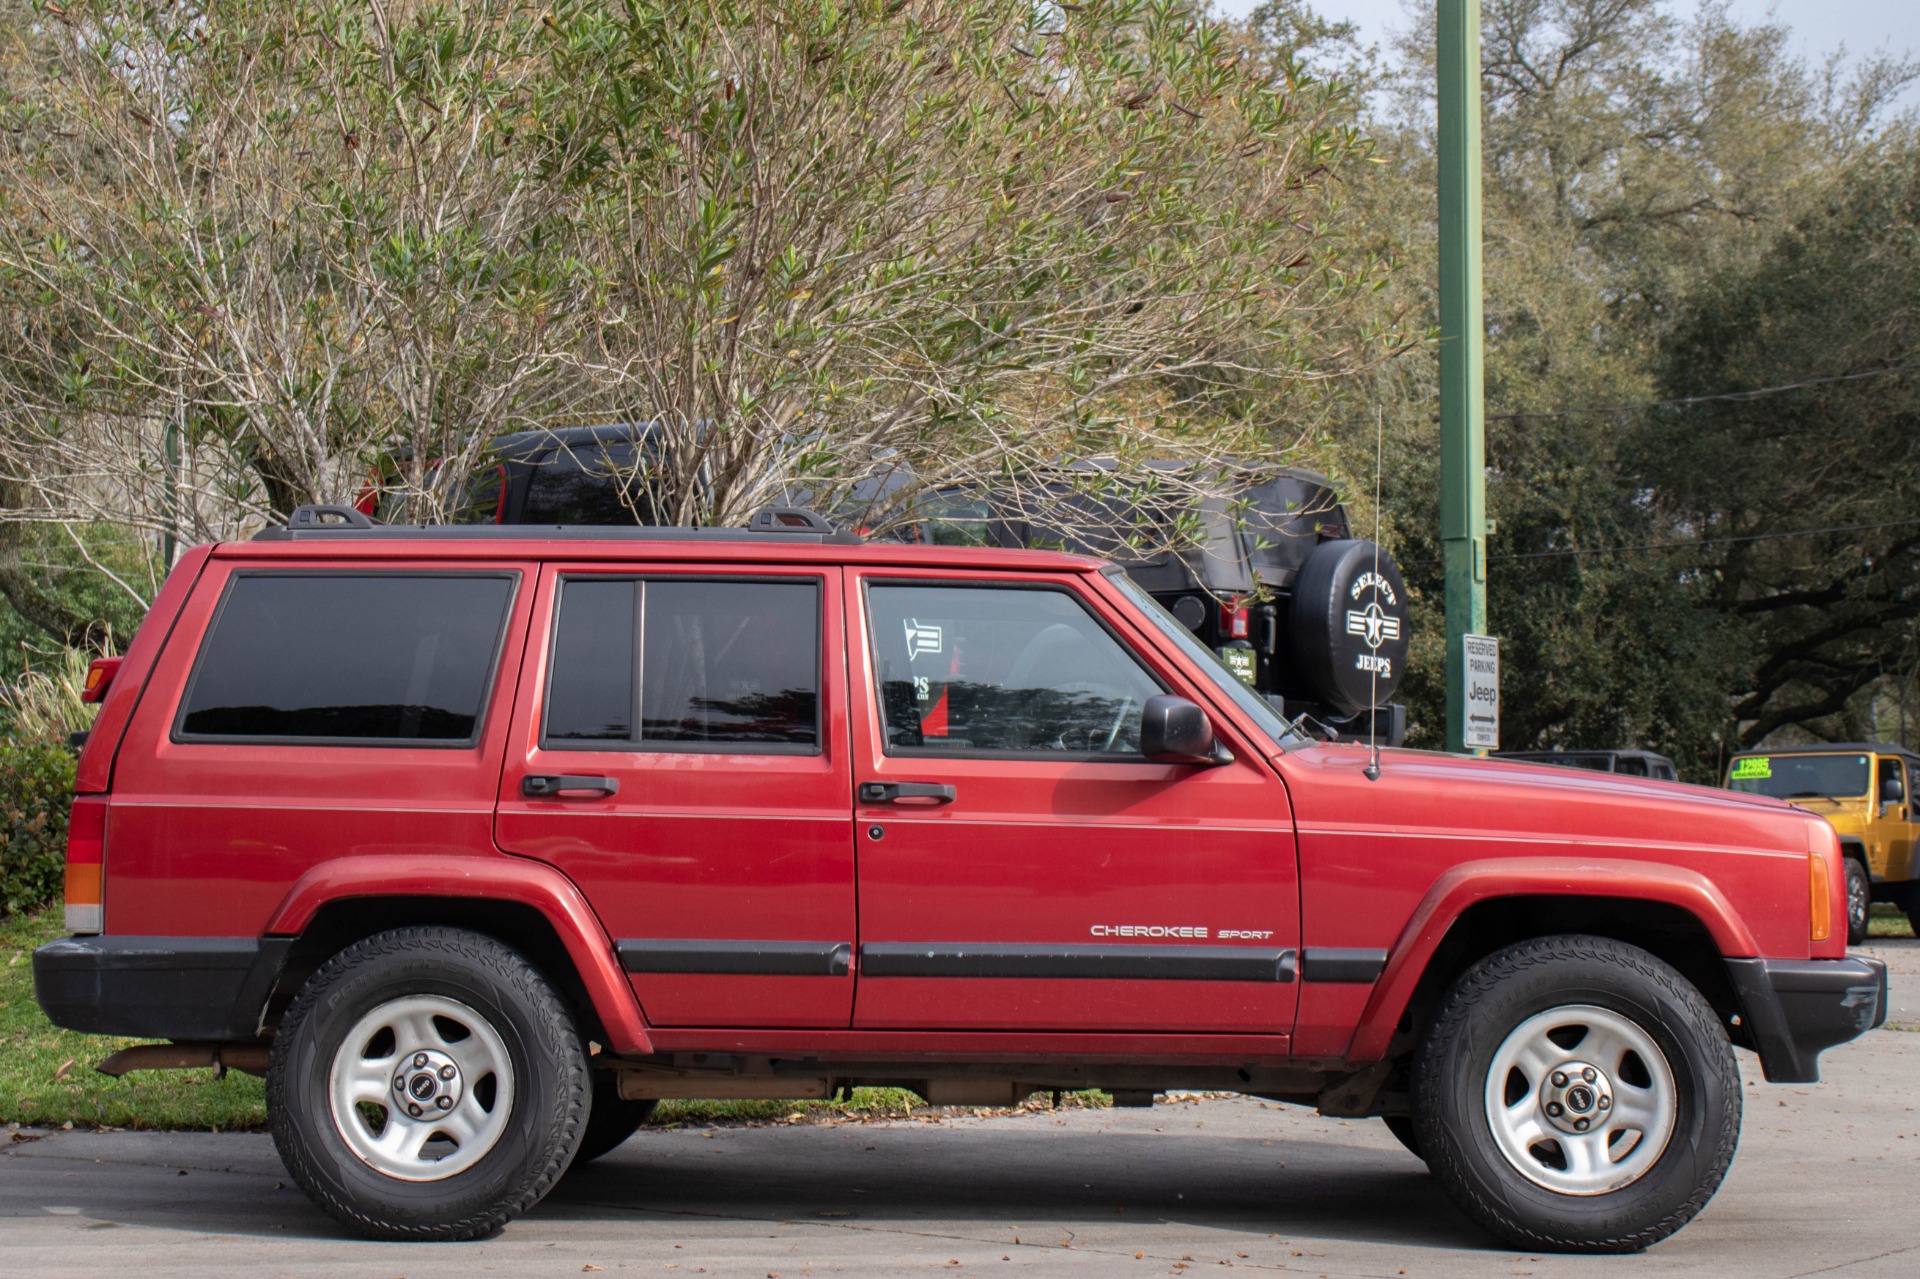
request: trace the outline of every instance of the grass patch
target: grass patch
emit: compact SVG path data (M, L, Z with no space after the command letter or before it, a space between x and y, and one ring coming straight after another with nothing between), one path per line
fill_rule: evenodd
M216 1081L212 1069L139 1072L115 1081L94 1071L93 1066L119 1048L144 1041L85 1035L58 1029L47 1020L34 998L31 970L31 950L63 933L59 908L15 918L0 924L0 1122L22 1125L207 1130L257 1130L265 1128L264 1085L260 1079L233 1072Z
M1910 938L1916 935L1904 913L1896 906L1886 903L1879 903L1870 907L1868 938Z
M210 1069L137 1072L117 1081L96 1073L92 1067L115 1050L141 1041L77 1034L52 1026L33 997L31 950L63 934L59 908L0 922L0 1124L211 1131L262 1130L266 1123L263 1080L234 1072L217 1081ZM693 1126L825 1123L952 1114L1009 1112L926 1106L916 1095L900 1089L853 1089L850 1099L812 1102L762 1101L666 1101L651 1122L660 1126ZM1062 1097L1062 1106L1110 1105L1104 1093L1075 1093ZM1023 1107L1032 1111L1052 1104L1043 1094Z

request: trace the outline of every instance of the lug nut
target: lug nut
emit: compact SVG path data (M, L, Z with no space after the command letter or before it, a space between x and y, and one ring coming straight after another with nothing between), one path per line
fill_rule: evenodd
M445 1065L440 1068L438 1074L440 1079L445 1080L451 1080L455 1074L455 1068L451 1065Z
M397 1089L404 1089L406 1084L406 1079L404 1075L397 1075L394 1080L394 1087Z
M422 1108L417 1104L409 1103L408 1108L409 1114L414 1117L420 1117L423 1113Z
M1551 1081L1554 1087L1564 1087L1568 1081L1568 1077L1565 1072L1557 1071L1552 1074Z
M1546 1110L1549 1116L1558 1117L1563 1113L1562 1108L1559 1103L1548 1103Z
M1590 1121L1584 1118L1580 1118L1575 1121L1575 1127L1577 1131L1586 1131L1590 1125Z
M453 1103L451 1097L443 1095L437 1099L436 1104L441 1110L446 1110L451 1108Z
M1583 1076L1584 1080L1590 1083L1595 1082L1597 1078L1597 1074L1594 1068L1588 1067L1583 1072Z
M1602 1096L1597 1103L1599 1109L1604 1111L1610 1109L1611 1105L1610 1098Z
M423 1052L415 1054L412 1065L416 1068L424 1068L428 1063L428 1056Z

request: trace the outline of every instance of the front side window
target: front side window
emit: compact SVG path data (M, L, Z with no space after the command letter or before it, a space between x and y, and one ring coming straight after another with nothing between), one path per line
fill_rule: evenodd
M1165 691L1069 592L1047 589L874 584L866 596L888 753L953 753L1138 754L1140 715L1147 698Z
M515 582L512 575L305 573L235 574L203 646L177 726L177 737L190 740L259 739L345 744L369 743L470 744L476 740Z
M814 581L623 579L573 577L562 580L553 644L542 743L548 748L812 752L818 749L820 589Z

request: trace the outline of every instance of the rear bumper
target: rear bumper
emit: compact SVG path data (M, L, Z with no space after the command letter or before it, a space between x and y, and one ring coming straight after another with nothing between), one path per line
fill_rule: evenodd
M88 1033L195 1042L231 1042L258 1039L266 1003L285 959L290 939L123 936L72 936L37 948L33 962L37 1000L51 1021L63 1028Z
M1731 959L1725 962L1739 997L1748 1031L1769 1083L1817 1082L1819 1053L1854 1038L1885 1023L1888 1007L1888 970L1881 960L1855 955L1842 959L1820 960Z

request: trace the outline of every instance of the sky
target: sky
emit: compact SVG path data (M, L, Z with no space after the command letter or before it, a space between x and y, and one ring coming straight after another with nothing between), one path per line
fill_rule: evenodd
M1794 31L1799 53L1811 63L1817 63L1842 43L1851 56L1883 50L1896 55L1907 52L1920 54L1920 0L1732 0L1732 16L1748 26L1767 19L1769 12ZM1364 41L1386 44L1389 32L1405 30L1411 23L1399 0L1315 0L1315 7L1327 17L1348 19L1360 25ZM1214 0L1215 7L1229 16L1244 16L1259 0ZM1676 0L1676 13L1692 8L1688 0ZM1903 101L1915 105L1920 95L1910 90Z

